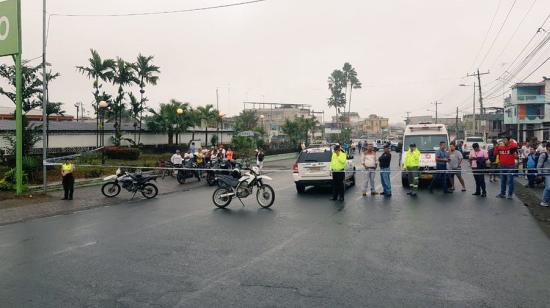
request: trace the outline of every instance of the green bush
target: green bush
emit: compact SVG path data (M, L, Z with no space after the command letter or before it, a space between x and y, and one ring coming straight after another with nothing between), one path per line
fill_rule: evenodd
M138 160L140 155L140 153L139 149L135 148L117 146L113 146L111 147L105 147L103 150L105 154L106 157L110 159L133 160Z
M15 190L15 182L16 184L15 173L16 169L14 168L12 169L11 169L5 173L3 178L1 179L0 180L0 191L8 191Z
M83 177L86 178L96 178L101 177L103 173L103 169L102 168L92 167L83 167L78 169L77 168L77 173Z

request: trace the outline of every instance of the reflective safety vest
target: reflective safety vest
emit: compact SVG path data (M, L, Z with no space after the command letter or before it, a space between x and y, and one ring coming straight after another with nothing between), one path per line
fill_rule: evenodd
M413 151L409 150L405 152L405 156L403 160L403 167L406 168L415 168L419 167L420 161L420 157L421 153L417 148Z
M63 163L62 166L62 171L68 172L72 172L73 170L73 164L69 163Z
M234 152L232 151L227 151L226 154L226 158L229 160L233 160Z
M334 171L341 171L345 169L345 166L347 158L345 153L344 152L340 152L340 155L338 155L334 152L333 152L331 160L331 170Z

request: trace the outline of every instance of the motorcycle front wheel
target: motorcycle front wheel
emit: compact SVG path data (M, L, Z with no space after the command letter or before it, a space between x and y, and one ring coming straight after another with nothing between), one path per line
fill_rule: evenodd
M121 189L120 185L118 183L114 182L110 182L103 184L103 185L101 189L102 193L105 197L111 198L116 196L120 193Z
M268 185L264 184L264 185L260 186L257 191L257 201L262 208L268 208L272 206L275 200L275 193L272 187Z
M208 172L206 178L206 180L209 186L214 186L216 184L216 180L214 172Z
M223 187L216 189L213 194L212 199L215 205L219 208L224 208L228 206L231 202L233 197L229 196L223 196L223 195L231 193L232 191L227 188Z
M176 178L179 184L185 184L186 180L185 176L183 172L178 172Z
M155 184L150 183L146 183L141 190L141 193L145 198L150 199L156 197L158 193L158 189Z

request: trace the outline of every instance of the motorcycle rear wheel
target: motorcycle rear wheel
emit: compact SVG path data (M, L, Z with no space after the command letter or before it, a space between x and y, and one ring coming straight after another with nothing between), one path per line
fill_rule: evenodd
M216 178L214 172L208 172L206 178L206 180L209 186L213 186L216 185Z
M223 187L220 187L214 191L212 198L214 204L219 208L224 208L228 206L231 202L232 200L232 196L222 197L222 195L227 194L233 192L227 188Z
M264 184L265 185L260 186L257 191L257 201L259 205L263 208L268 208L272 206L275 200L275 193L272 187L268 185Z
M141 193L145 198L150 199L156 197L158 193L158 189L155 184L150 183L146 183L141 190Z
M110 198L115 197L120 193L121 189L120 185L118 183L114 182L108 182L104 184L103 183L101 190L103 195L106 197Z
M183 172L178 172L176 178L179 184L185 184L186 180L186 178Z

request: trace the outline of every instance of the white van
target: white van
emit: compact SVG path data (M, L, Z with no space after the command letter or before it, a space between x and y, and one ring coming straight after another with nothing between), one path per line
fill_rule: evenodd
M417 148L421 154L419 169L420 171L420 180L432 180L432 173L422 173L422 170L435 170L436 164L435 153L439 148L441 140L449 144L449 138L446 126L442 124L418 124L416 125L407 125L404 132L402 151L400 161L400 166L402 166L402 161L406 151L408 151L410 144L416 144ZM402 183L404 187L408 187L409 185L407 174L403 169L402 176Z

